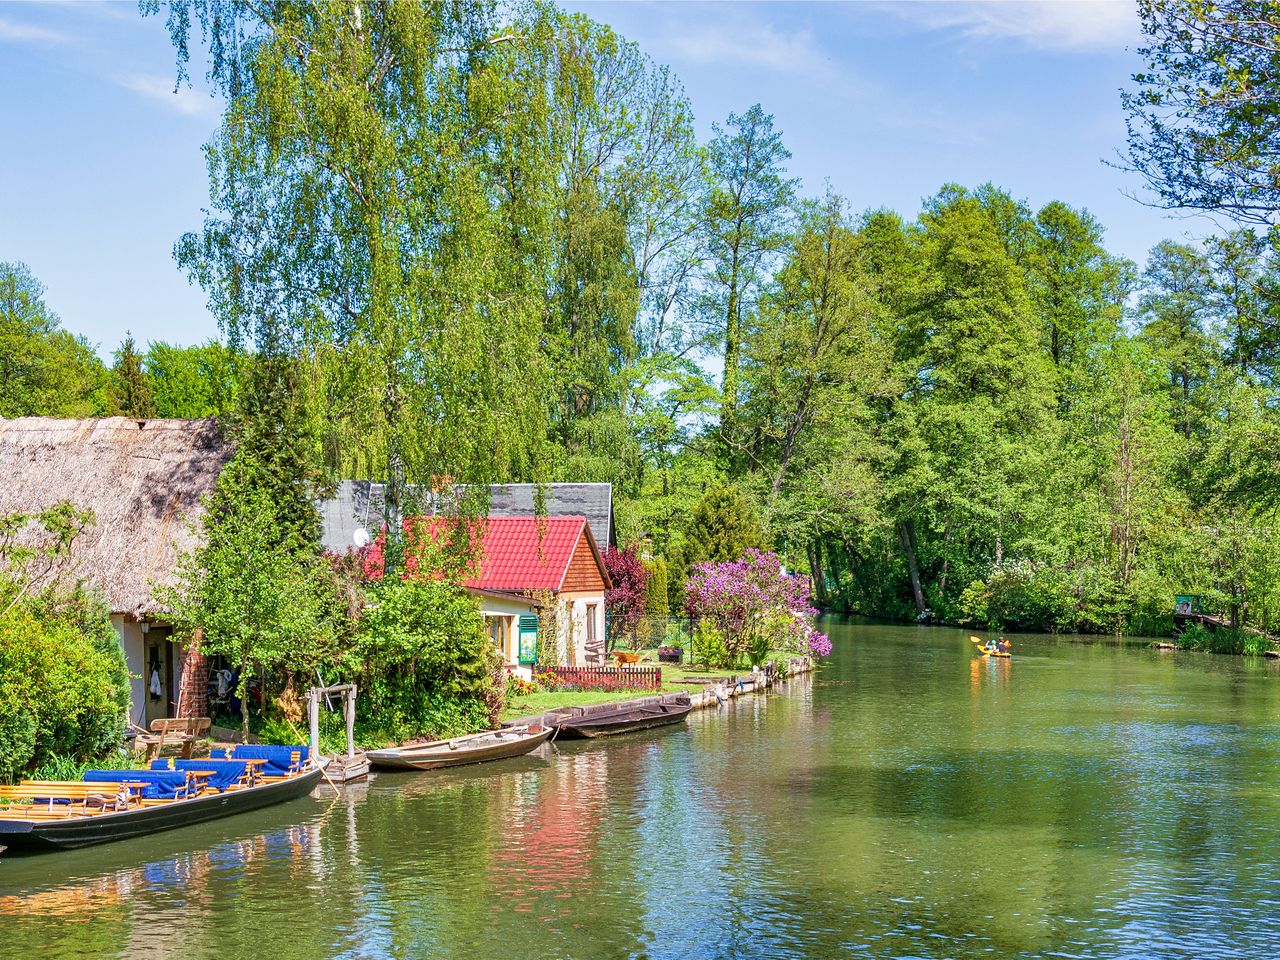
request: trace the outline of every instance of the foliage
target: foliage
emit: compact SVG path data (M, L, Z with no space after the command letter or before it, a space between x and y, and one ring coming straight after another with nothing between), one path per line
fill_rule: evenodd
M269 490L255 484L255 470L239 455L224 470L199 526L201 546L179 560L176 586L156 591L171 619L207 654L222 654L240 670L236 694L242 705L242 729L248 733L248 684L255 664L269 671L298 670L309 676L316 667L333 661L336 640L344 628L343 611L335 593L331 570L317 554L298 548L282 529L277 502Z
M698 621L693 634L691 644L691 658L693 662L704 664L711 667L717 667L731 663L732 659L724 635L709 619Z
M611 586L605 593L606 608L609 618L611 640L624 639L630 647L635 648L639 637L638 628L646 613L646 600L649 571L633 547L619 549L611 547L603 553L604 564L610 578Z
M706 661L712 666L737 665L745 659L753 666L763 663L771 649L783 649L801 653L810 651L813 633L812 621L818 612L810 605L809 588L801 578L786 574L776 554L751 549L739 560L720 563L709 562L696 565L689 583L687 602L690 618L712 623L723 639L724 653L719 659ZM695 651L701 641L695 635Z
M56 620L47 616L54 604L45 603L42 610L24 604L10 609L0 620L0 778L10 779L26 768L48 763L57 755L83 760L103 755L122 740L128 712L129 684L123 653L109 621L100 608L91 633L83 632L75 614Z
M1123 103L1128 115L1129 167L1145 178L1162 207L1225 212L1237 220L1272 226L1280 203L1280 190L1273 175L1277 133L1272 119L1276 98L1272 81L1280 67L1280 15L1272 4L1233 0L1206 4L1164 0L1140 0L1138 6L1145 42L1139 53L1146 65L1134 78L1134 88L1124 94Z
M230 414L235 406L238 375L234 352L217 340L184 348L164 342L151 342L142 361L157 416L169 418L202 418Z
M485 699L493 683L494 653L476 601L457 585L445 579L414 577L392 579L369 585L369 604L360 622L351 652L365 701L362 709L402 739L409 736L458 733L460 725L479 730L491 710Z
M113 412L108 389L108 372L87 340L64 331L57 315L44 302L45 289L25 264L0 261L0 417L45 416L76 417L105 416Z

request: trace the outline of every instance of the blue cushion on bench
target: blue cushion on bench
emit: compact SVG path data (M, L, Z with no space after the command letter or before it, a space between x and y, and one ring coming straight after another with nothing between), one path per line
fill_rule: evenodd
M178 771L208 771L213 774L209 779L209 784L222 792L238 783L246 776L248 764L242 760L208 759L195 759L191 760L173 759L171 768ZM170 761L166 759L152 760L151 770L170 770Z
M180 791L184 793L189 779L186 771L172 770L87 770L83 777L83 781L90 782L146 783L142 796L147 799L175 799Z
M280 776L289 774L292 754L297 751L300 763L306 764L309 754L309 747L301 745L283 745L236 744L231 755L235 759L260 759L268 761L263 766L263 773L272 776Z

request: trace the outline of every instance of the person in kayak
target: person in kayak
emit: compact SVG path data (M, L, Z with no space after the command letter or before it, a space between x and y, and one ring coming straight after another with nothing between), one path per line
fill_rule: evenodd
M1008 653L1011 645L1002 634L998 639L994 645L996 652L1004 653Z

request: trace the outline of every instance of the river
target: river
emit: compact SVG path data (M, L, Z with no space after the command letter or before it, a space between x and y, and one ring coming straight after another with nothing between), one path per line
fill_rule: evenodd
M335 798L331 790L283 807L136 841L27 859L0 859L0 957L51 959L97 957L199 960L316 960L320 958L771 958L786 957L971 958L1280 958L1280 667L1275 663L1020 635L1012 662L977 661L963 631L835 623L833 656L814 677L790 682L788 690L693 714L685 727L596 742L551 746L526 759L437 774L382 775Z

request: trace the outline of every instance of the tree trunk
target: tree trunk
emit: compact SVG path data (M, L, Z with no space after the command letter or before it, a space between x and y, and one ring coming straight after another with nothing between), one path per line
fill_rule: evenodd
M238 689L241 707L242 731L242 742L249 743L249 714L248 695L249 679L251 675L251 665L248 660L241 662Z
M922 587L918 564L913 521L905 519L897 524L898 535L906 558L914 600L919 614L923 615L928 611Z

